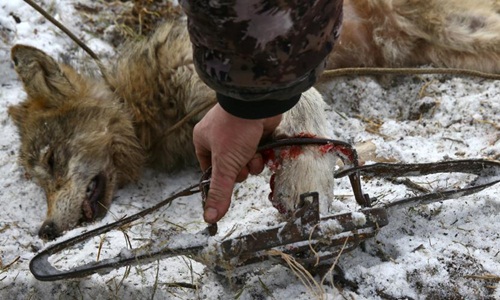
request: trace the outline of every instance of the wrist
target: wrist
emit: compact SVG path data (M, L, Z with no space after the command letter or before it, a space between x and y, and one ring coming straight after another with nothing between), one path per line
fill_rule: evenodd
M233 98L217 93L217 99L220 106L227 112L234 116L245 119L267 119L281 114L287 111L297 104L302 94L294 95L287 99L279 100L273 100L271 99L259 101L247 101Z

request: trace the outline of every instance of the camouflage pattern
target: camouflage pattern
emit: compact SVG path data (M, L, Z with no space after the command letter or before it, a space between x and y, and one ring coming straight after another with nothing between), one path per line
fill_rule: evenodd
M324 62L339 36L342 16L342 0L318 0L314 1L270 0L183 0L181 3L188 17L188 26L193 47L195 64L201 79L218 93L234 99L251 101L268 100L287 100L298 95L312 86L324 68Z

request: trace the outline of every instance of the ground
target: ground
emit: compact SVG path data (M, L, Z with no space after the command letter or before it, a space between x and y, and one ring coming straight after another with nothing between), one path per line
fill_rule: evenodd
M22 101L25 94L10 61L9 50L16 43L33 45L60 59L78 66L89 58L69 38L20 0L0 3L0 123L2 135L0 145L0 299L45 299L49 298L80 299L234 299L309 299L313 298L342 299L500 299L500 263L500 184L472 196L412 208L394 208L389 210L389 224L361 247L340 257L338 263L344 274L335 278L333 287L330 281L312 288L306 286L285 266L256 265L251 271L234 280L228 280L186 257L178 257L131 268L127 273L125 267L104 275L93 275L83 279L52 282L38 282L28 270L29 260L40 250L53 243L37 238L38 228L43 221L46 207L42 190L26 177L24 171L17 162L19 139L15 128L7 113L8 106ZM322 89L327 104L332 138L354 143L370 141L376 145L378 157L400 162L431 162L455 159L475 158L500 159L500 82L475 78L444 76L406 76L395 78L374 78L370 77L340 78L327 83ZM174 192L197 181L200 174L194 168L175 174L165 174L148 170L138 183L130 185L119 191L108 215L101 221L70 231L57 242L151 206ZM232 236L278 223L277 213L267 200L269 172L265 172L237 186L229 213L219 224L219 239L231 231ZM93 7L93 1L44 0L38 2L82 39L102 58L109 57L115 50L116 36L108 29L91 30L98 23L88 9ZM189 233L203 228L199 195L177 200L169 207L135 223L126 232L133 242L155 237L177 224ZM414 194L403 185L375 178L364 178L364 190L384 202ZM82 260L92 260L97 256L99 239L94 243L66 252L53 263L63 266L70 266ZM467 175L446 174L411 180L431 190L437 184L453 186L467 180ZM104 236L100 255L120 251L125 245L125 237L120 231ZM334 202L339 207L353 200L347 182L339 181L334 191L337 196Z

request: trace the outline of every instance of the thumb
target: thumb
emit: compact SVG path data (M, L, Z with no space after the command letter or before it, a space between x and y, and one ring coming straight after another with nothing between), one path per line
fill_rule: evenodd
M217 164L212 165L212 174L209 191L204 206L204 218L205 222L212 224L220 220L225 215L229 208L233 189L236 178L238 174L229 170L225 170Z

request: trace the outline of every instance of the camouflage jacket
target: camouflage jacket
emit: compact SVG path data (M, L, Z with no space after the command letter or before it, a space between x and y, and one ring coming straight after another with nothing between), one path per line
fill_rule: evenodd
M343 0L183 0L181 4L188 17L188 27L193 47L193 57L198 74L205 83L217 92L218 101L224 109L234 115L244 118L264 118L285 112L296 104L302 92L311 87L324 69L325 59L333 47L339 35L342 16Z

